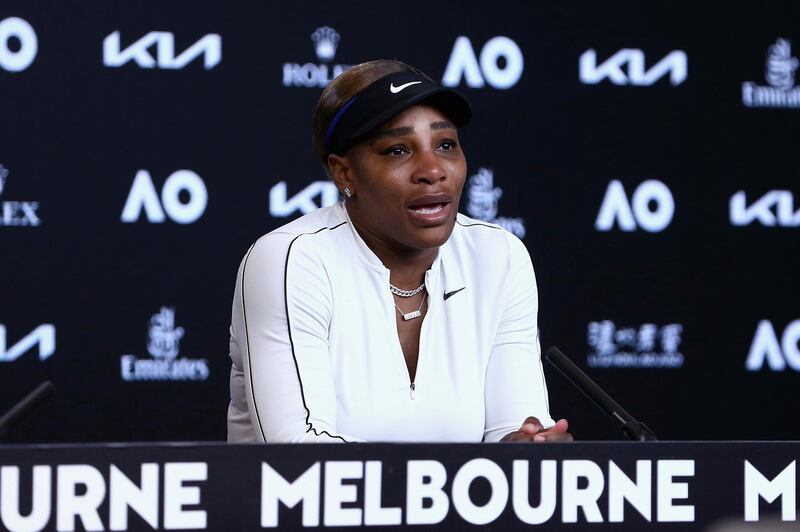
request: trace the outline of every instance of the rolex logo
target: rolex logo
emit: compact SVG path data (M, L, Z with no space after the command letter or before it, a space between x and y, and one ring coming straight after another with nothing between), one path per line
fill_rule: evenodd
M35 201L0 201L0 227L20 226L33 227L41 225L41 221L38 214L39 202ZM0 195L3 193L10 171L0 163Z
M283 64L283 71L282 82L284 87L297 87L324 88L335 78L352 66L352 65L333 63L341 36L332 27L324 26L318 28L310 35L318 59L317 63L308 61L296 62L287 62Z
M325 26L316 29L310 36L314 44L316 54L319 60L323 62L329 62L334 59L340 35L332 28Z

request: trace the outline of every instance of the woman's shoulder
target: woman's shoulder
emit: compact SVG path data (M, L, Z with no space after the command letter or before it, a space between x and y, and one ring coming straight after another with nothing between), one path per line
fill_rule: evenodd
M266 234L261 238L280 235L287 235L294 238L302 235L309 234L323 233L347 222L347 219L342 202L334 205L317 209L285 224Z
M502 293L509 297L517 291L528 293L536 291L535 278L531 256L525 244L517 236L496 224L470 218L459 213L452 237L448 243L447 258L452 270L452 263L459 264L465 278L465 284L470 284L466 277L473 277L473 285L482 287L484 293L490 300L502 301Z
M528 253L524 243L516 236L496 224L472 218L458 213L451 241L454 246L465 251L469 250L483 257L496 262L500 256L510 257Z
M327 249L337 249L330 236L347 223L342 204L337 204L332 206L320 208L283 225L261 236L249 249L245 255L245 260L260 263L284 263L291 248L293 258L308 255L317 255Z
M290 245L300 237L307 235L318 235L323 239L333 230L347 223L347 220L342 203L338 203L332 206L320 208L287 223L263 235L255 242L253 246L265 247L286 246Z

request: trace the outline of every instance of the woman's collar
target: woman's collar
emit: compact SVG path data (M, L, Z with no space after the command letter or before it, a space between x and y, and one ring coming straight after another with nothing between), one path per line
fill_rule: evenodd
M388 274L389 270L385 266L377 255L369 247L358 232L353 224L346 207L343 201L339 203L339 207L343 212L346 220L355 242L359 257L367 266L376 271L381 273ZM440 268L442 252L442 248L448 245L446 243L437 250L437 254L428 271L433 274L438 272Z

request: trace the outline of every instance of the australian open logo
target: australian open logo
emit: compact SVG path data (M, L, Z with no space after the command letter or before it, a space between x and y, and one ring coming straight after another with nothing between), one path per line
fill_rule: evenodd
M471 217L499 225L519 238L524 238L526 233L524 219L518 218L497 217L499 200L502 196L502 189L494 186L492 169L481 168L470 178L467 191L468 198L467 211Z
M39 206L39 202L33 201L0 201L0 226L33 227L40 226L41 222L38 212ZM10 174L10 170L0 164L0 197L3 194Z
M149 324L147 349L152 358L145 358L139 359L132 355L125 355L121 357L121 377L127 381L157 381L206 380L209 375L209 367L206 359L198 359L178 358L180 350L179 344L185 333L184 328L175 326L175 309L168 307L161 307L160 312L152 316Z
M341 36L332 28L325 26L316 29L311 35L311 39L319 63L308 62L303 64L295 63L284 63L283 68L283 85L287 87L309 87L324 88L335 78L348 69L351 65L333 63Z
M800 87L795 87L795 74L800 64L797 57L792 57L790 40L779 38L773 45L769 46L766 58L764 71L765 79L770 86L760 86L753 82L743 82L742 87L742 103L747 107L790 108L800 108Z

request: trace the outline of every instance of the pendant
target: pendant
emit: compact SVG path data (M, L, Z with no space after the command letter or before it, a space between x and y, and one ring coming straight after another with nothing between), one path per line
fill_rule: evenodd
M407 321L417 318L421 316L421 312L420 310L416 310L409 313L406 313L402 314L404 320Z

